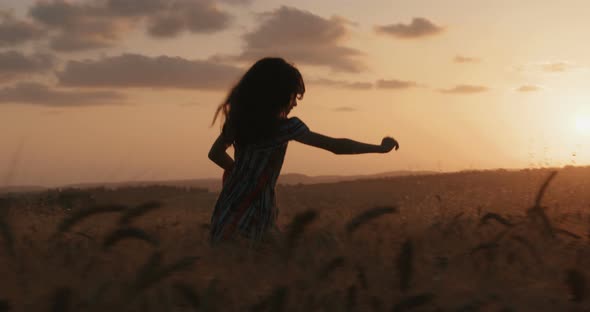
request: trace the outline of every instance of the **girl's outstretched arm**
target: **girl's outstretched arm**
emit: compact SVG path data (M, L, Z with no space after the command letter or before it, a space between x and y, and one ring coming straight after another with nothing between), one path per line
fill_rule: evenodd
M359 142L344 138L334 138L310 131L295 139L295 140L304 144L324 149L330 151L335 154L352 154L375 153L386 153L395 148L397 150L399 146L398 142L394 139L390 137L384 137L380 145L376 145Z
M209 159L222 168L226 171L230 171L234 164L234 160L227 154L226 150L231 144L226 141L224 137L220 135L213 144L208 154Z

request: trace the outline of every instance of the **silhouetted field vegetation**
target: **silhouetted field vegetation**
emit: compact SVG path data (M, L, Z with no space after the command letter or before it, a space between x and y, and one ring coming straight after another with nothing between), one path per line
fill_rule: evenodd
M208 242L209 220L217 195L201 189L160 186L53 190L39 193L5 194L0 199L0 311L589 311L588 280L590 265L590 168L570 167L564 169L470 172L364 180L328 184L283 186L277 187L282 235L255 246L243 241L211 247Z

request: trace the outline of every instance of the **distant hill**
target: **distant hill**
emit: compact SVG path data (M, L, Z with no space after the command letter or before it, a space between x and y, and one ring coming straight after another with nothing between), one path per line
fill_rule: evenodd
M286 185L303 184L333 183L336 182L369 179L403 176L414 175L424 175L437 173L432 171L391 171L382 173L365 175L355 175L351 176L335 175L309 176L302 174L291 173L282 175L279 178L278 183Z
M14 186L0 187L0 194L7 193L18 193L35 192L39 192L47 189L46 187L40 186L28 186L25 185L21 186Z
M367 179L414 175L424 175L437 173L432 171L406 171L393 171L375 174L346 176L336 175L310 176L302 174L292 173L283 174L279 178L278 184L288 185L329 183ZM207 179L168 180L164 181L136 181L96 183L81 183L64 185L59 188L93 188L98 187L117 188L133 186L140 186L157 185L181 187L202 188L212 191L219 191L221 188L221 179ZM40 192L49 188L38 186L12 186L10 187L0 187L0 194L12 192Z
M278 184L286 185L305 184L333 183L335 182L348 181L389 177L432 174L437 172L425 171L393 171L369 175L340 176L336 175L314 176L310 176L302 174L292 173L284 174L279 177ZM112 188L117 188L131 186L138 186L157 185L183 187L203 188L212 191L219 191L221 188L221 179L189 179L187 180L149 181L120 182L116 183L92 183L67 185L63 187L83 188L100 187L102 186Z

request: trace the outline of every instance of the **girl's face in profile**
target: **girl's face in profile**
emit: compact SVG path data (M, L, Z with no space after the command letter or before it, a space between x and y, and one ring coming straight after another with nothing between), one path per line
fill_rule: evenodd
M291 98L289 105L281 112L281 118L286 118L293 108L297 106L297 95L292 95Z
M291 111L293 108L297 106L297 96L295 93L293 96L292 94L291 100L287 109L285 113L285 115L288 115Z

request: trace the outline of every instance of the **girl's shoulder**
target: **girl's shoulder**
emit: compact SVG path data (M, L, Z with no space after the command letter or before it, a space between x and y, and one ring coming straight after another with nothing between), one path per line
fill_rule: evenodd
M305 123L299 118L295 116L294 116L282 120L281 126L286 127L290 126L305 125Z
M281 140L286 140L286 141L294 139L301 135L306 133L310 131L308 127L300 118L296 117L292 117L282 120L279 129L279 136Z

